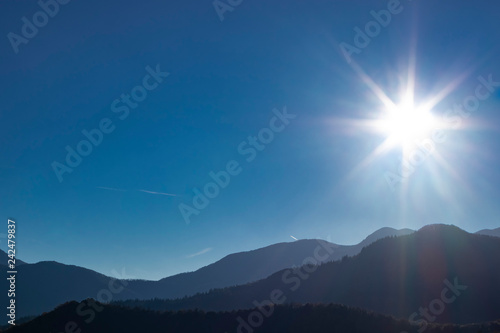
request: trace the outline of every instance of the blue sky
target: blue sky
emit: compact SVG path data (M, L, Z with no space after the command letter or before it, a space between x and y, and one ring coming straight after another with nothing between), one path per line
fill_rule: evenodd
M447 139L436 146L437 152L416 168L405 185L391 190L383 175L397 170L400 153L395 149L379 154L361 168L357 168L385 139L384 135L368 132L344 119L364 120L378 118L382 104L360 75L360 69L395 102L407 77L411 59L415 59L415 102L430 100L452 82L458 83L431 110L439 117L474 93L481 77L500 82L500 37L499 4L494 1L402 1L388 24L348 63L339 46L342 42L355 46L355 27L364 28L373 18L369 11L387 10L389 1L242 2L219 17L211 1L92 1L67 3L15 52L7 34L22 35L23 16L30 21L41 8L36 2L3 1L0 7L0 58L2 105L0 111L0 214L17 220L17 256L29 262L52 260L87 267L106 274L123 269L137 278L156 279L180 272L194 270L229 254L294 239L321 238L342 244L355 244L381 226L418 228L428 223L452 223L470 231L499 227L499 117L500 87L493 91L468 118L463 118L460 128L446 131ZM242 169L187 225L178 208L182 204L193 206L194 188L202 189L211 180L209 173L224 170L233 159ZM53 162L65 163L67 145L75 149L84 136L81 131L96 129L104 118L115 127L60 183L52 166ZM284 108L295 117L249 163L238 151L239 144L258 134ZM170 73L123 119L112 108L113 102L142 84L148 68Z

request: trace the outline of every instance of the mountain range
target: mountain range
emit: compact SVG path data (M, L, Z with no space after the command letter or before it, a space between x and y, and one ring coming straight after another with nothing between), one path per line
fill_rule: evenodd
M19 287L16 296L17 301L23 305L19 310L19 316L37 315L51 310L58 305L67 301L93 298L104 302L131 299L174 298L184 297L213 289L244 284L262 279L282 269L302 265L304 261L320 243L335 250L321 262L338 260L345 256L352 256L358 254L363 247L381 238L389 236L409 234L414 231L407 229L397 230L392 228L381 228L356 245L349 246L333 244L322 240L300 240L292 242L275 244L262 248L250 251L231 254L210 265L201 268L193 272L179 274L156 281L140 280L133 280L121 281L82 267L62 264L54 261L44 261L33 264L24 264L18 268L17 284ZM5 257L3 262L7 263L7 255L0 249L0 258ZM0 283L3 288L7 288L7 281ZM112 293L110 289L116 290L120 292Z
M313 260L307 265L294 269L285 269L257 282L213 291L175 300L125 301L117 304L133 307L137 306L157 310L200 309L210 311L227 311L239 309L249 309L274 299L282 300L284 304L295 303L337 303L404 318L413 315L414 320L420 320L427 315L433 322L470 323L500 319L500 267L498 259L500 255L500 238L468 233L454 226L442 225L429 225L409 235L381 239L369 245L354 257L346 257L339 261L313 265ZM311 252L311 258L316 256Z
M93 314L87 313L83 316L78 315L79 309L86 305L86 300L80 303L72 301L64 304L49 313L43 315L29 322L9 328L8 333L57 332L86 332L155 333L172 332L195 333L222 333L226 332L249 333L257 332L262 333L272 333L277 332L300 333L346 332L353 333L379 332L388 333L415 333L419 332L434 333L500 333L500 321L496 321L478 324L460 325L425 323L418 325L413 325L408 321L365 311L361 309L332 304L324 305L310 305L278 306L268 309L267 316L260 317L255 315L260 309L253 309L219 313L198 311L163 312L149 311L141 309L132 309L105 304L95 303L96 310ZM255 317L259 321L251 320Z
M462 261L466 258L477 274L481 273L493 279L498 277L494 257L498 255L500 238L492 237L500 228L471 234L457 228L448 226L433 226L434 232L429 231L430 227L419 230L382 228L367 237L359 244L350 246L340 245L320 240L300 240L288 243L280 243L250 251L231 254L214 263L193 272L179 274L156 281L136 280L117 280L85 268L48 261L34 264L23 264L18 267L18 291L16 298L19 305L19 316L38 315L68 301L92 298L102 302L128 301L120 304L160 310L195 308L207 310L235 310L255 307L254 301L269 299L270 292L280 285L287 294L287 302L306 302L337 303L360 307L395 316L404 317L442 289L444 279L454 284L454 278L459 276L468 278L467 283L472 283L480 296L474 299L488 302L500 309L500 305L485 295L485 286L490 286L494 296L498 290L489 278L481 287L477 282L479 277L471 273ZM469 322L470 318L481 321L492 320L500 317L495 311L484 311L484 316L477 315L475 311L468 315L461 315L465 310L459 307L460 316L446 313L436 321ZM311 264L315 265L315 273L303 278L298 274L304 269L313 269ZM450 238L461 240L461 248L443 240ZM415 295L403 295L396 292L401 289L415 291ZM441 267L447 267L448 261L453 263L446 275ZM468 293L459 299L470 305ZM394 299L401 299L402 304L394 303ZM295 286L301 287L290 291Z

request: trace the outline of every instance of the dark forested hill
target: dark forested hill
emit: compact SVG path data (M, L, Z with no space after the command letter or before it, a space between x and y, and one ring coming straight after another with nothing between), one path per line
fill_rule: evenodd
M281 306L221 313L196 311L166 312L162 313L140 309L131 309L96 303L89 299L90 304L85 301L81 303L73 302L67 303L50 312L24 324L8 329L8 333L59 332L81 332L104 333L112 332L129 333L158 333L171 332L194 333L222 333L226 332L249 333L255 332L264 333L322 333L326 332L353 333L399 333L403 332L414 333L425 330L426 333L500 333L500 322L494 322L464 326L423 323L419 326L412 325L406 320L397 320L391 317L367 312L363 310L337 305L323 305Z
M310 265L295 269L284 270L256 283L222 289L177 300L158 300L142 302L127 302L126 304L161 309L175 309L198 308L208 310L226 310L250 308L263 301L272 299L273 295L280 294L279 300L285 302L339 303L363 308L404 318L413 315L413 321L425 318L437 322L469 323L500 319L500 238L471 234L453 226L441 225L430 225L411 235L382 239L363 249L359 255L336 262L315 266ZM326 251L320 250L316 254L321 257ZM314 263L315 256L312 252L310 262Z
M361 244L350 246L337 245L325 241L315 240L300 240L295 242L281 243L250 251L231 254L216 262L192 272L179 274L156 281L138 280L118 281L112 278L88 269L72 265L67 265L51 261L40 262L35 264L25 264L18 260L18 290L16 296L20 305L19 310L19 316L38 315L45 311L50 311L56 306L64 302L74 300L79 301L89 297L104 301L122 300L127 299L174 298L206 291L211 289L232 286L262 279L284 268L302 265L304 260L310 256L318 245L322 244L332 250L322 257L322 262L337 260L347 255L351 256L360 252L362 247L370 244L380 238L392 235L406 234L413 231L408 229L398 230L390 228L383 228L368 236ZM2 290L7 290L7 280L3 279L0 283ZM7 265L7 255L0 250L0 259L4 258L3 262ZM1 318L0 323L5 323L7 318Z

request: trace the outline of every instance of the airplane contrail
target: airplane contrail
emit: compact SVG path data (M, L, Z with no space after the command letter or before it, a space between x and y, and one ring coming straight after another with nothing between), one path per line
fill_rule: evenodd
M204 254L212 250L213 248L209 247L211 248L206 248L196 253L192 254L186 256L186 258L190 258Z
M127 192L130 191L138 191L151 194L169 196L178 196L180 195L167 193L162 192L158 192L140 189L136 190L128 190L115 188L105 187L98 186L97 188L106 190L117 191Z
M125 191L127 190L113 188L105 187L98 186L97 188L106 190L119 191Z
M139 189L141 190L137 190L139 191L147 193L154 194L169 196L178 196L177 194L173 194L160 192L157 192L145 190Z

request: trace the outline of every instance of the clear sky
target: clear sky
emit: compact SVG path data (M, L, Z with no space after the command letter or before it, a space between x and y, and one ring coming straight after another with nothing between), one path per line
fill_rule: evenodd
M496 1L417 0L387 1L216 1L219 14L211 1L100 1L90 0L47 6L47 16L36 2L2 1L0 5L0 66L2 102L0 108L0 217L17 219L17 256L29 262L51 260L88 267L108 275L122 269L136 278L157 279L176 273L194 270L230 254L298 238L324 238L340 244L355 244L381 226L417 228L430 223L451 223L470 231L500 226L499 132L500 80L500 4ZM398 174L400 147L383 145L389 134L364 125L382 117L388 99L397 104L414 81L414 104L433 102L430 112L440 119L446 114L445 139L435 143L435 150L411 172L405 173L405 183L387 183L387 176ZM228 163L233 175L225 188L208 187L219 194L194 206L195 189L203 190L212 179L209 173L227 169ZM84 130L94 134L91 152L68 165L66 148L88 152ZM467 101L475 112L459 111L452 106ZM372 37L357 37L357 26L365 35L367 26ZM381 23L367 25L377 14ZM477 77L494 82L485 87ZM190 217L187 224L179 207ZM390 12L390 20L380 12Z

